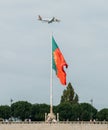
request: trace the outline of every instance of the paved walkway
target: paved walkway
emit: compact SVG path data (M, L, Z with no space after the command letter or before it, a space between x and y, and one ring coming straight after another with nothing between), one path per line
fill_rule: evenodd
M0 130L108 130L108 124L76 124L68 123L70 124L65 123L67 124L64 123L60 124L62 123L53 124L39 123L27 124L21 123L23 124L17 124L19 123L15 124L11 123L12 124L0 124Z

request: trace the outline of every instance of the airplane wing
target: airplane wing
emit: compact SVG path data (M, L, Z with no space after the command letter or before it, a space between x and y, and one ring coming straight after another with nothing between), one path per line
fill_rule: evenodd
M50 19L48 23L56 22L60 22L60 20L55 18L54 16L51 20Z
M54 16L51 20L50 19L48 23L50 23L54 22L54 18L55 20Z

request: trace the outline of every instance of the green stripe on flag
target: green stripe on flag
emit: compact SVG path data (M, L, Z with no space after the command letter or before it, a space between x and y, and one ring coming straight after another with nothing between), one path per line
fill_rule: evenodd
M57 73L56 63L55 65L54 56L53 54L54 52L58 47L52 35L52 67Z
M54 52L58 47L57 43L56 42L53 37L52 35L52 52Z

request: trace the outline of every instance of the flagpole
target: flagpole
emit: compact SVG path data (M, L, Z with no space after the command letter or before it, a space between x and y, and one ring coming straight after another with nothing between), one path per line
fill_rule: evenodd
M50 70L51 68L50 73L50 112L52 115L53 111L53 78L52 65L52 42L51 44L51 57L50 62L51 60L51 64L50 68L51 66Z
M51 65L50 68L51 66L50 71L50 113L48 114L46 122L56 122L56 117L53 112L53 76L52 63L52 43L51 45L51 55L50 59L51 57L50 62L51 62L50 65Z
M50 112L47 116L46 122L56 122L56 117L53 112L53 76L52 63L52 42L51 44L51 55L50 59L51 57L50 62L51 62L50 65L51 65L50 68L51 66L50 71Z

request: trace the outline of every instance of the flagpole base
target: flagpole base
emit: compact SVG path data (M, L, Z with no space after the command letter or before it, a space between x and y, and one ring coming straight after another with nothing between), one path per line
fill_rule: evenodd
M54 113L49 113L47 116L47 118L45 122L50 123L56 123L57 122L56 119L56 115L55 117Z

